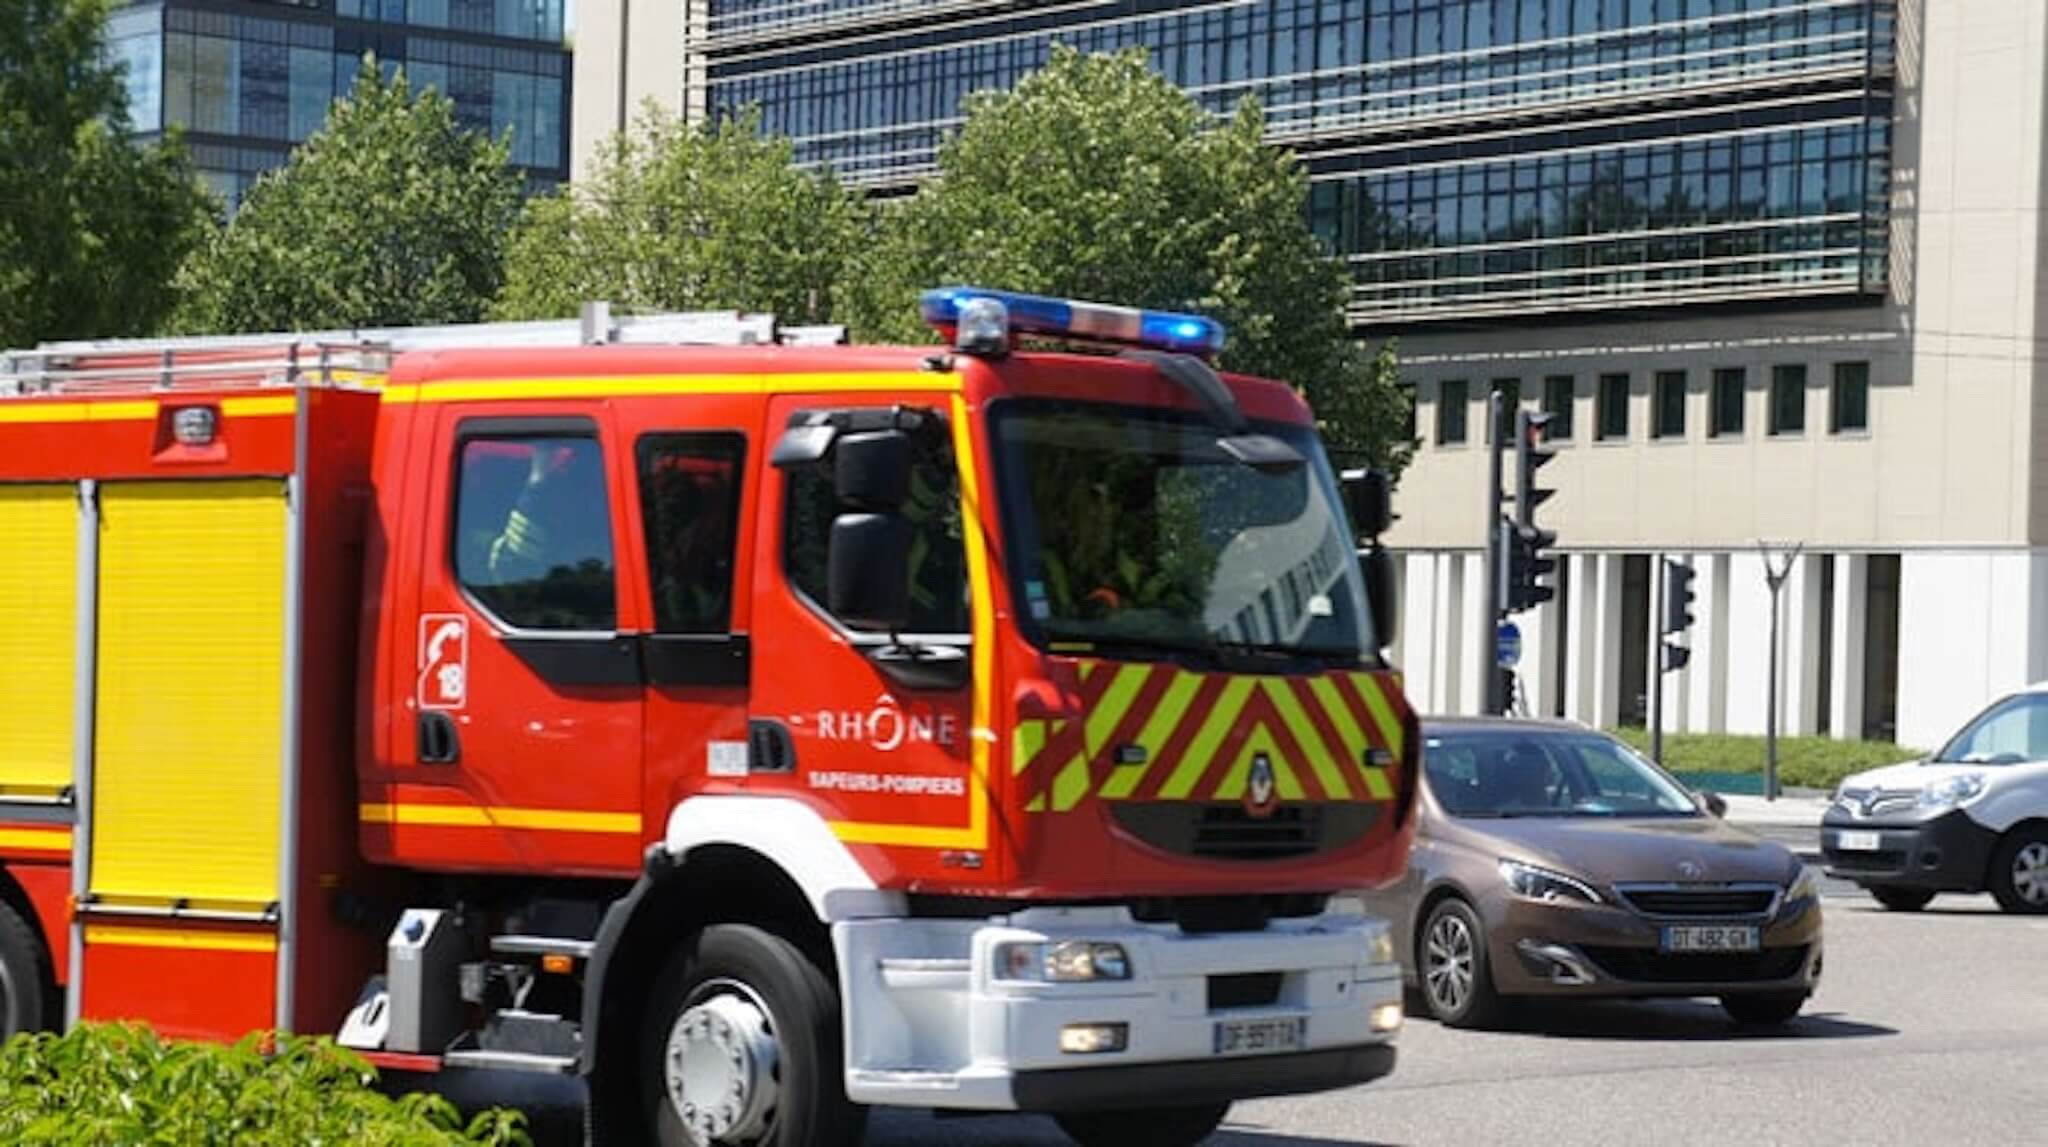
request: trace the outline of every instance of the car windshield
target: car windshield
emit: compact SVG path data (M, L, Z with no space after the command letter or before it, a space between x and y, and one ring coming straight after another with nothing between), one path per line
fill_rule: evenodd
M1257 425L1256 430L1283 439L1308 460L1305 465L1259 470L1225 453L1213 426L1194 414L1102 404L1015 400L1000 405L994 417L1013 567L1032 629L1048 641L1359 658L1374 649L1362 578L1333 477L1316 435L1306 426Z
M1558 730L1478 729L1425 732L1424 762L1429 789L1446 811L1456 817L1669 817L1702 815L1689 795L1657 767L1620 742L1596 733Z
M2048 759L2048 693L2026 693L2006 698L1990 707L1971 722L1931 759L1936 763L1956 763L1990 765L2007 765Z

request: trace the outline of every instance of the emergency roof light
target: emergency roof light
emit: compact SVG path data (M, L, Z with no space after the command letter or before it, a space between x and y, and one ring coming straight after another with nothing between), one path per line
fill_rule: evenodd
M1218 322L1201 316L958 286L927 290L920 301L924 321L954 342L964 353L1002 353L1008 349L1005 334L1013 332L1137 346L1212 358L1224 348L1225 330Z

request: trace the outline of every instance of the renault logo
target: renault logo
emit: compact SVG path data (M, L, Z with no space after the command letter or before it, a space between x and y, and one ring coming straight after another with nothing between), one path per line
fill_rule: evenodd
M1244 808L1255 819L1263 819L1271 815L1277 804L1276 782L1273 767L1267 755L1261 752L1255 754L1250 767L1248 781L1244 797Z

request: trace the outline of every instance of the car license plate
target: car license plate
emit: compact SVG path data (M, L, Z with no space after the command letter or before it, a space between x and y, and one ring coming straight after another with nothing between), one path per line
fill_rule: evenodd
M1662 931L1662 947L1664 951L1678 953L1753 952L1759 949L1759 928L1752 926L1724 925L1684 925L1665 927Z
M1837 836L1837 848L1846 851L1879 851L1881 847L1881 835L1873 831L1842 831Z
M1213 1052L1218 1055L1274 1053L1299 1050L1305 1046L1307 1017L1272 1018L1217 1021L1213 1029Z

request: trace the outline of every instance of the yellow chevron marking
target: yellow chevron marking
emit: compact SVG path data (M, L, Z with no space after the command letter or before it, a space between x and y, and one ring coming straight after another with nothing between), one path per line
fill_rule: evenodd
M1121 767L1113 770L1099 794L1105 799L1124 799L1134 792L1155 763L1172 733L1187 716L1186 707L1201 686L1202 676L1183 670L1174 670L1175 676L1138 734L1137 742L1147 752L1144 765Z
M1048 735L1046 720L1026 720L1018 724L1013 742L1013 774L1023 772L1046 743Z
M1369 712L1376 723L1388 749L1398 758L1402 752L1402 727L1392 708L1387 702L1378 682L1369 674L1353 674L1353 679L1365 701Z
M1265 679L1264 689L1301 751L1307 755L1307 763L1317 777L1328 799L1349 799L1351 792L1338 763L1329 756L1329 749L1291 689L1278 679Z
M1090 764L1099 759L1106 740L1120 722L1150 673L1149 667L1142 665L1125 665L1116 669L1110 684L1084 720L1082 750L1065 764L1053 783L1053 808L1062 812L1072 809L1090 792Z
M1234 724L1255 684L1253 678L1237 677L1229 680L1214 706L1207 715L1199 731L1189 744L1185 756L1161 790L1160 795L1164 800L1185 799L1206 770L1222 741Z

